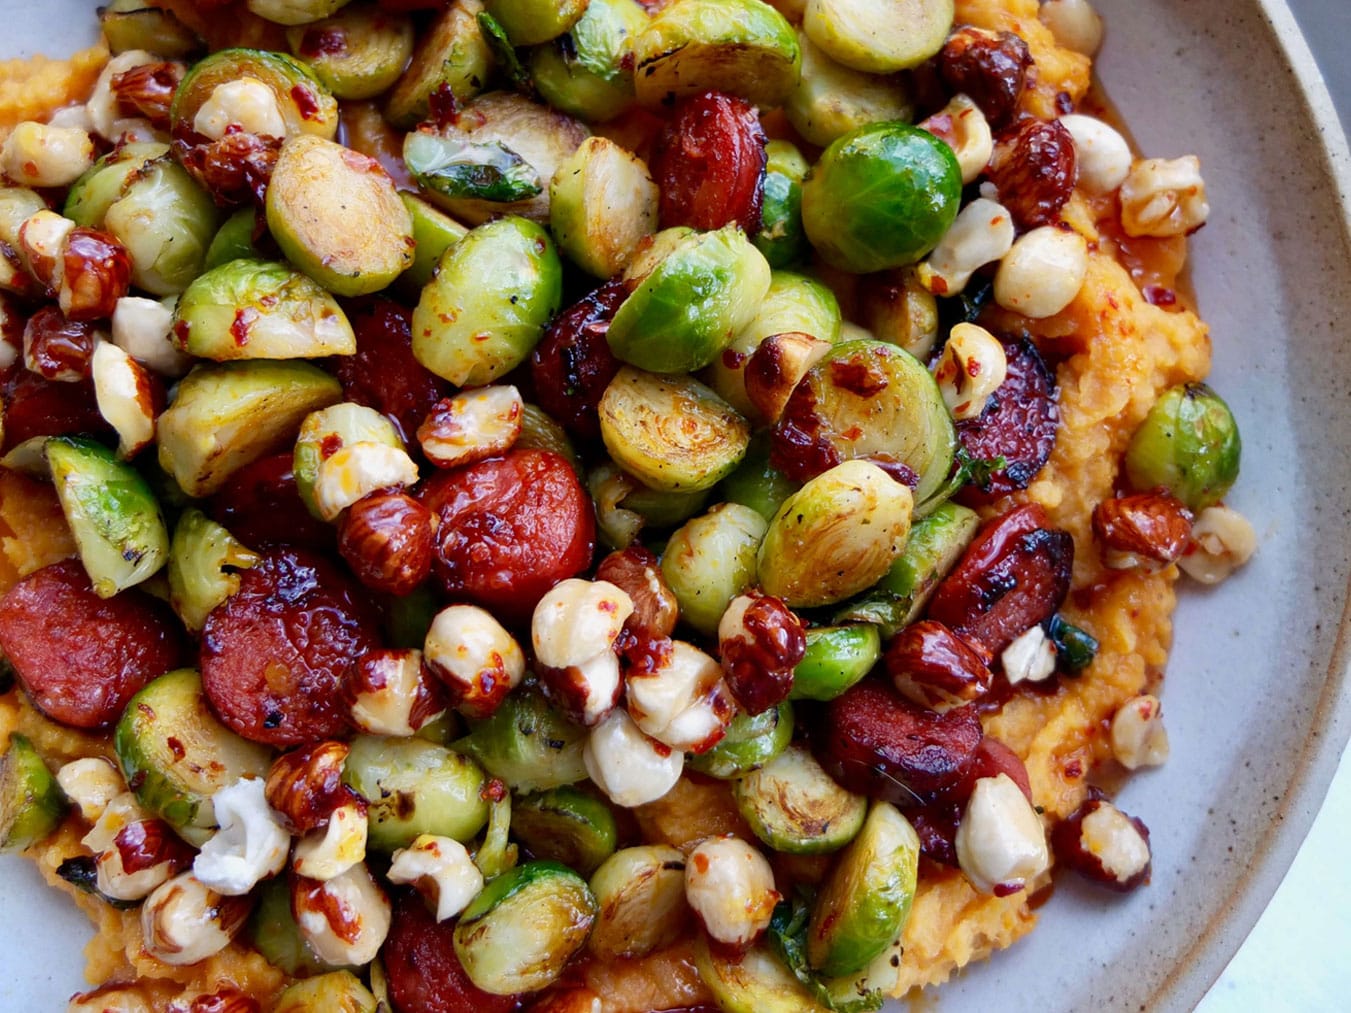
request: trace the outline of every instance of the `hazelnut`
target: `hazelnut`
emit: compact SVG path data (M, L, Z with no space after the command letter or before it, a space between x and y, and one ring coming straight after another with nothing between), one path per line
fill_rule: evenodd
M941 714L985 695L994 677L980 654L960 636L936 620L923 620L907 627L893 638L884 655L886 669L899 693L918 704Z
M354 793L341 782L343 767L349 751L347 743L327 741L284 754L275 761L266 781L265 796L270 807L286 818L294 832L302 834L323 826L335 810L353 799Z
M420 502L401 492L375 492L354 503L341 518L339 529L339 551L360 581L374 590L398 596L407 595L426 579L430 571L433 553L434 520L430 511Z

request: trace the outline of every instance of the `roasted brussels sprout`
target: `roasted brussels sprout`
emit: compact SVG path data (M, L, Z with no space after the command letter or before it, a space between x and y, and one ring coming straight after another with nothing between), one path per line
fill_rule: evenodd
M200 269L205 272L237 259L266 259L255 244L255 230L260 228L260 217L252 207L235 212L221 224L211 241Z
M54 777L28 738L14 731L9 736L8 748L0 759L0 851L18 852L45 838L56 829L66 808L66 799Z
M1242 443L1236 421L1226 403L1207 384L1193 383L1171 388L1159 398L1131 439L1124 461L1127 478L1133 488L1143 491L1162 485L1194 512L1219 503L1239 475Z
M247 0L248 9L262 18L284 25L297 25L315 21L327 17L350 2L350 0Z
M547 701L534 683L527 683L508 695L491 717L475 724L467 736L454 743L455 749L478 760L488 772L504 781L516 792L544 791L583 780L587 776L582 756L587 730L569 721Z
M658 214L658 189L642 160L606 137L590 137L559 168L550 187L550 225L558 245L579 267L604 280L616 275L627 265L641 240L656 231Z
M476 18L483 10L482 0L453 0L420 34L411 63L394 86L386 106L386 115L397 128L409 129L428 116L431 95L444 85L457 102L465 102L479 93L487 83L493 66L492 54Z
M378 1009L375 997L352 972L341 970L323 974L293 983L278 996L272 1008L274 1013L373 1013Z
M713 635L729 602L746 587L755 582L756 552L766 531L765 520L752 509L733 503L722 503L678 529L668 541L661 560L662 573L678 601L680 618L694 628L707 635Z
M770 463L769 432L762 430L754 435L740 464L724 478L720 486L721 499L751 507L768 522L772 519L784 500L800 486L792 481Z
M218 140L234 126L249 134L280 139L296 134L311 134L330 139L336 135L339 119L337 102L308 66L286 54L246 48L232 48L214 52L194 65L175 90L170 113L175 138L194 143L201 139Z
M715 746L701 754L689 755L686 765L702 774L725 780L734 780L762 767L784 751L791 740L794 725L791 705L785 701L754 715L739 712L727 727L724 736Z
M190 631L200 631L209 612L238 589L240 581L237 571L253 567L258 558L257 554L242 544L226 529L195 508L190 508L180 514L175 526L169 552L167 571L170 604Z
M811 993L765 945L756 945L744 954L733 954L720 947L715 950L702 933L696 941L695 955L700 977L715 997L718 1007L726 1013L829 1013L830 1008L814 1000Z
M862 828L868 807L867 798L842 789L821 767L806 747L791 746L762 767L738 780L733 784L733 796L738 809L758 838L776 851L794 854L819 854L837 851L849 843Z
M588 944L589 953L602 960L624 957L641 957L675 941L686 923L688 915L684 886L685 859L680 851L668 845L655 844L626 848L612 854L591 877L590 886L597 902L598 913Z
M576 787L564 786L521 797L513 807L510 830L535 858L558 861L586 876L594 872L615 850L618 832L614 816L607 804L595 795Z
M806 631L807 648L805 656L795 669L790 698L826 701L832 700L865 677L881 657L881 640L878 627L870 623L862 623L812 628Z
M861 71L887 73L914 68L939 52L951 29L954 15L954 0L828 0L807 0L802 23L808 37L838 62Z
M955 220L961 202L961 170L949 145L923 129L896 122L881 122L861 127L832 141L803 184L802 213L806 233L816 250L832 265L848 272L865 273L914 263L934 248Z
M203 41L171 11L153 6L146 0L112 0L104 7L98 8L99 21L110 50L114 55L138 50L148 52L164 58L179 58L189 56L203 48Z
M632 40L648 23L648 14L636 0L591 0L582 16L566 34L532 51L529 62L531 77L538 92L551 106L590 122L601 122L614 118L634 102L633 69L625 58L630 51Z
M855 70L831 59L804 34L799 34L802 53L802 70L800 80L785 104L785 112L794 128L809 143L824 147L843 135L865 125L882 121L910 121L914 106L900 76L881 76Z
M514 46L530 46L549 41L572 28L582 16L588 6L588 0L503 0L486 0L486 10L503 28Z
M408 288L419 293L431 280L438 264L445 251L467 235L468 229L425 201L408 193L399 194L411 218L414 247L413 261L404 273L400 282L401 287L406 283Z
M414 28L411 17L394 11L384 10L372 3L358 3L348 6L332 17L291 28L286 33L288 47L294 55L307 61L321 82L338 98L344 100L370 99L386 91L399 79L413 52Z
M761 224L752 241L773 268L785 267L801 259L808 246L801 220L801 185L810 165L793 144L782 140L771 140L766 146L766 168L763 186Z

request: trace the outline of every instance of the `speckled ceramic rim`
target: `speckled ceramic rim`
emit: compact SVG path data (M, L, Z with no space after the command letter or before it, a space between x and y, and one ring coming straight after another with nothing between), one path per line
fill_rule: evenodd
M1351 579L1348 575L1336 640L1304 751L1294 762L1292 775L1268 834L1262 840L1247 877L1237 885L1187 951L1179 954L1170 973L1149 997L1147 1009L1192 1009L1214 984L1257 921L1284 878L1319 811L1351 733ZM1351 149L1315 60L1287 4L1279 0L1260 0L1259 6L1287 60L1314 124L1319 127L1326 172L1336 191L1345 264L1351 265Z

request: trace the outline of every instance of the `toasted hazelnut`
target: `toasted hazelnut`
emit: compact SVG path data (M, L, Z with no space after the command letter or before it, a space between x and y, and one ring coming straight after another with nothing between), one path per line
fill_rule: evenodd
M175 91L184 74L184 66L176 62L163 61L141 64L111 76L110 86L120 113L128 117L143 117L157 128L167 129L170 121L170 109Z
M157 402L163 404L163 389L158 379L117 345L107 341L96 343L91 359L91 372L99 412L119 436L118 455L124 459L130 459L154 439Z
M325 825L329 817L338 807L351 801L353 794L340 780L349 750L347 743L328 741L283 754L275 761L266 781L265 794L268 804L285 818L295 832L304 834Z
M671 749L699 754L708 750L723 738L727 726L736 712L736 705L718 662L688 643L674 641L670 652L648 671L629 670L626 679L628 711L642 732Z
M596 580L611 583L629 595L634 610L625 622L625 628L644 639L669 637L674 630L678 620L678 602L663 574L656 556L643 546L635 544L606 556L598 566L595 576Z
M830 343L803 332L787 332L768 336L762 340L745 364L743 375L746 394L749 401L764 422L773 423L780 418L794 389L802 378L832 347Z
M1095 508L1092 520L1094 533L1100 543L1104 565L1114 569L1140 568L1148 571L1160 569L1181 557L1190 541L1192 529L1192 514L1180 501L1163 489L1102 500Z
M885 667L899 693L918 704L941 714L979 698L989 690L993 677L989 667L974 648L945 625L934 620L923 620L907 627L893 638L884 655Z
M428 508L412 497L400 492L375 492L360 499L343 514L339 527L339 552L361 582L372 589L396 596L407 595L426 579L430 571L434 545L434 518Z
M1131 698L1119 708L1113 718L1111 728L1111 743L1114 757L1127 769L1134 770L1142 767L1160 765L1166 761L1170 751L1167 733L1162 720L1162 708L1159 700L1152 695L1145 694Z
M117 832L110 847L96 857L97 882L100 893L117 900L132 901L143 899L162 884L191 864L193 852L162 819L150 818L129 823Z
M720 662L729 688L741 709L748 714L758 714L786 699L792 687L794 671L806 653L806 632L798 616L779 598L755 592L739 595L732 599L720 620L718 628Z
M410 736L427 723L443 714L448 706L447 694L443 685L425 669L421 650L412 649L376 649L368 652L352 664L344 677L342 692L349 707L352 723L365 732L382 735Z
M1011 31L991 31L971 26L957 28L949 37L938 55L938 67L943 80L952 91L966 94L972 98L992 124L1001 125L1011 117L1026 86L1028 73L1033 61L1027 42Z
M259 1001L246 993L231 987L224 987L214 992L195 996L190 999L177 999L168 1006L168 1013L258 1013L261 1009ZM121 1007L116 1008L121 1013Z
M253 904L248 896L226 897L206 887L190 872L185 872L158 887L144 902L140 914L145 951L169 965L180 966L196 963L224 949L243 925Z
M1151 869L1149 831L1143 822L1126 814L1104 798L1092 797L1053 829L1051 839L1057 858L1092 882L1120 892L1126 892L1148 881Z
M23 337L24 361L26 367L48 380L67 382L81 381L90 376L94 349L99 336L91 324L68 319L56 306L46 306L33 313L25 327Z
M71 320L97 320L111 317L119 299L128 294L131 278L131 259L127 249L112 235L91 228L77 227L71 231L63 250L63 269L57 298L61 309Z
M522 430L524 407L520 392L511 385L495 385L465 391L437 402L418 429L417 437L425 455L433 464L447 468L470 464L507 451L514 445Z
M297 875L291 877L291 905L301 935L321 960L336 966L366 964L376 956L388 933L393 918L390 902L363 862L358 863L337 877L322 882Z

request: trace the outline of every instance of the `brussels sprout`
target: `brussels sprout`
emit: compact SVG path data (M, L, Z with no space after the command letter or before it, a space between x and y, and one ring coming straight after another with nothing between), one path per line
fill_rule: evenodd
M756 551L766 534L766 522L757 512L738 504L724 503L686 524L671 535L661 559L661 570L678 602L680 618L696 630L710 636L715 635L719 621L729 602L756 579Z
M431 281L437 265L445 251L467 235L468 229L425 201L408 193L399 194L411 218L414 243L414 255L412 263L404 272L401 282L418 292Z
M180 669L161 676L146 685L129 702L113 732L113 745L121 771L143 809L165 820L185 841L199 848L217 827L211 795L244 776L266 777L272 757L268 748L246 740L225 727L212 713L196 670Z
M868 623L852 623L845 625L811 628L806 631L806 653L795 669L790 698L829 701L839 696L869 673L881 657L881 639L878 626Z
M202 271L209 271L231 261L239 259L266 259L255 244L255 230L261 226L257 212L252 208L244 208L234 213L219 227L208 248L202 266Z
M751 507L768 522L772 520L782 503L800 485L788 479L769 462L770 448L768 431L762 430L754 435L740 464L720 484L721 499Z
M300 977L323 974L333 968L318 958L302 935L291 908L290 889L286 876L264 880L255 890L256 903L244 930L244 935L258 952L270 963L289 976Z
M237 571L255 566L258 555L242 544L227 530L196 509L187 509L180 515L175 526L169 552L167 571L170 604L188 629L194 633L201 630L210 611L239 589L240 579Z
M597 912L597 903L586 882L574 872L555 862L539 861L524 864L492 880L461 915L453 936L454 950L470 980L482 990L502 996L541 989L559 978L567 963L584 945Z
M899 346L922 361L927 361L936 343L940 321L937 299L919 280L917 270L911 266L869 276L862 280L856 292L856 304L861 324L876 338Z
M486 0L486 10L501 24L514 46L530 46L549 41L572 28L582 16L588 5L587 0Z
M552 231L561 249L580 267L599 278L611 278L625 267L642 239L656 231L658 214L658 189L641 159L607 138L593 136L584 141L574 154L559 167L550 189L550 218Z
M213 200L172 156L168 144L138 143L125 145L104 156L70 188L64 213L79 225L105 230L117 238L126 248L131 261L133 284L158 296L181 292L201 273L208 248L216 231L218 216Z
M160 465L190 497L205 497L217 491L234 471L278 448L293 436L305 416L340 399L342 387L336 378L309 363L257 360L196 367L179 385L174 402L157 420Z
M455 749L478 760L489 773L505 782L516 792L543 791L581 781L587 776L582 756L587 730L569 721L544 698L537 685L528 682L508 695L491 717L475 724L467 736L454 743Z
M321 82L338 98L344 100L370 99L386 91L399 79L413 52L414 29L411 17L392 11L383 10L374 4L359 3L349 6L333 17L289 29L286 34L288 47L294 55L307 61Z
M291 984L278 996L272 1008L272 1013L376 1013L378 1007L375 997L353 973L341 969Z
M266 192L265 205L268 227L283 253L292 263L333 293L348 297L372 293L385 287L414 262L414 242L411 216L401 200L393 182L377 161L323 138L301 135L284 141Z
M73 534L81 560L98 596L106 598L149 578L163 566L169 556L169 538L163 515L147 483L132 466L118 459L111 450L86 436L50 437L45 444L46 458L62 511Z
M541 227L522 218L508 217L477 227L444 254L433 279L425 288L412 316L412 346L415 357L429 370L459 386L480 386L491 382L522 363L540 338L550 317L559 309L562 295L561 266L551 239Z
M794 724L791 704L785 701L754 715L739 711L727 727L723 738L710 749L701 754L690 754L686 760L686 766L702 774L725 780L733 780L759 769L783 752L791 741Z
M801 259L808 247L801 219L801 184L809 168L808 163L795 146L786 141L774 140L766 145L766 172L763 184L761 226L752 241L772 268L784 267Z
M45 838L57 829L66 807L66 799L55 779L27 737L12 731L5 753L0 758L0 852L19 852Z
M409 133L404 142L403 159L412 177L424 190L450 200L478 200L501 204L524 201L542 192L545 182L539 172L514 151L497 140L475 141L459 130L440 133L420 130Z
M827 977L850 975L862 969L900 934L909 915L916 887L920 839L905 817L887 802L875 801L860 833L841 857L816 900L807 936L808 959L813 967Z
M954 15L954 0L807 0L802 24L808 37L836 61L861 71L887 73L914 68L939 52L951 29Z
M519 848L509 840L510 831L514 829L512 797L509 792L493 793L489 806L488 826L483 835L482 842L472 857L475 864L485 879L491 879L508 871L517 864Z
M101 27L111 53L115 55L127 52L141 50L169 59L187 57L204 48L204 42L171 11L153 6L146 0L112 0L108 5L97 9Z
M594 795L573 786L564 786L519 798L512 814L511 830L535 858L559 861L585 875L590 875L615 851L618 832L614 816L607 804Z
M431 95L444 86L457 101L464 102L478 94L487 82L493 65L492 54L475 18L484 10L480 0L454 0L420 34L411 63L394 86L386 107L386 115L395 127L409 129L428 116Z
M245 0L249 10L260 17L278 24L289 26L305 24L327 17L350 2L350 0Z
M331 140L336 134L339 123L338 103L307 65L284 53L244 48L230 48L212 53L193 66L175 90L170 115L175 137L220 136L229 124L212 114L217 88L242 82L258 82L270 90L276 110L268 109L264 119L278 121L283 128L279 137L310 133ZM213 123L197 122L205 106L205 119ZM218 113L228 113L229 102ZM251 114L258 115L260 110L250 110Z
M685 858L680 851L668 845L657 844L626 848L614 853L596 870L590 881L590 887L597 901L598 913L588 944L589 953L601 960L644 956L675 941L682 931L687 919L684 883Z
M645 522L644 516L622 506L623 500L640 484L635 479L621 471L612 462L600 465L586 477L588 491L593 500L601 543L611 549L624 549L637 540Z
M522 423L521 432L513 446L520 449L541 449L553 452L567 460L579 477L583 477L580 460L566 431L541 408L532 404L524 404L522 412Z
M803 184L802 215L808 239L827 262L845 271L864 273L914 263L931 251L954 222L961 202L961 172L955 155L946 143L923 129L895 121L863 126L831 142Z
M800 79L785 105L785 112L794 129L809 143L822 147L854 129L881 121L909 121L913 114L913 104L903 79L897 76L880 76L855 70L832 59L812 42L804 32L798 37L802 52L802 71Z
M830 1009L816 1001L806 987L762 944L753 947L743 955L728 953L722 948L712 949L705 933L696 938L695 958L700 977L712 993L720 1010L726 1013L830 1013Z
M709 498L709 490L673 491L649 488L607 462L593 471L588 482L596 488L604 489L620 509L637 514L643 523L658 528L672 527L685 521L702 511ZM624 486L619 494L607 488L616 477Z
M674 99L712 89L742 96L760 107L780 106L798 80L801 57L793 27L773 8L759 0L682 0L664 7L634 39L635 85L639 102L648 107L666 106Z
M648 14L636 0L591 0L580 20L550 45L536 48L530 55L529 70L536 89L548 104L569 114L591 122L601 122L614 118L634 102L633 70L626 60L632 40L648 23Z
M974 511L949 501L913 523L905 550L895 561L886 575L864 596L836 614L835 621L877 623L884 637L889 638L919 618L937 585L954 566L974 537L981 520Z
M343 782L368 801L368 843L373 850L388 852L407 846L422 833L448 837L463 842L471 840L487 823L489 806L481 794L487 779L476 761L456 751L415 738L394 738L360 735L353 739L342 776Z
M1237 423L1225 401L1204 383L1191 383L1169 389L1158 399L1132 438L1125 455L1126 474L1131 487L1141 490L1164 486L1194 513L1220 502L1235 481L1240 470L1241 441Z
M189 285L177 302L174 313L173 333L180 348L192 355L213 360L310 358L353 354L357 347L353 330L334 298L309 277L284 265L262 260L235 259L201 275Z
M374 443L405 450L404 444L392 422L375 409L351 402L343 402L311 412L301 423L293 454L293 469L298 495L314 517L324 519L315 498L315 486L322 461L344 446L360 443Z
M733 784L733 797L739 811L759 839L776 851L794 854L819 854L837 851L849 843L862 828L868 807L867 799L842 788L830 777L804 746L790 746L760 769L750 773Z
M516 49L502 24L491 14L485 11L478 14L476 19L494 60L499 68L500 75L512 89L524 95L534 97L533 85Z
M916 502L924 502L947 480L955 454L956 436L951 418L933 377L921 363L903 350L882 342L865 339L840 343L808 371L795 392L775 434L791 435L794 430L806 429L839 459L872 458L901 463L913 471L919 480L913 494Z
M616 463L653 489L688 493L710 488L736 466L749 443L749 425L712 391L689 376L663 376L624 366L610 382L599 404L600 429L605 446Z
M715 360L735 334L748 325L769 288L772 274L763 256L734 225L705 233L683 231L668 239L667 232L659 233L656 242L670 251L645 275L616 311L606 335L611 349L619 359L652 372L682 372L700 368ZM625 277L632 277L648 263L640 257L632 263Z
M912 505L911 491L870 462L855 460L842 463L812 479L783 503L760 544L758 555L758 580L765 592L783 599L791 608L833 604L873 584L885 574L904 547L909 528Z
M822 282L801 274L779 270L772 273L769 287L753 316L736 334L723 353L713 360L707 371L708 380L713 389L741 413L749 415L754 411L745 392L744 369L747 361L762 341L771 335L789 332L801 332L834 344L839 338L842 324L841 311L835 294Z

